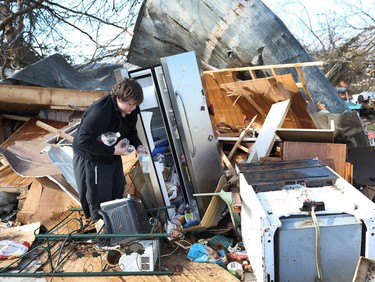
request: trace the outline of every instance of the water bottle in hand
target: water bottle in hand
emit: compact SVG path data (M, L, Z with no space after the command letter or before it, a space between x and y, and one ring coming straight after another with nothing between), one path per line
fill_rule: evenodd
M121 143L121 148L123 148L124 152L126 155L132 153L135 149L136 148L132 145L130 145L130 141L126 138L125 138L120 141Z
M112 146L116 143L118 139L121 135L120 132L107 132L102 134L98 137L98 141L108 146Z

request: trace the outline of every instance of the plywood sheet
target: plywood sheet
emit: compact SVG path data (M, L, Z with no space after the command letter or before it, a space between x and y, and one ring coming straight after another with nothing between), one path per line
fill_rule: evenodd
M231 73L223 71L215 74L207 73L203 72L202 79L204 87L206 94L206 101L212 112L210 116L212 124L215 126L218 124L223 123L228 124L236 128L244 126L244 119L245 115L242 113L240 108L238 104L234 103L232 98L227 95L227 93L220 88L220 84L225 83L230 83L234 81Z
M1 144L0 153L2 155L6 158L14 171L23 176L41 176L59 173L59 171L56 166L49 161L48 156L40 153L40 150L45 147L45 138L51 138L52 135L47 131L37 126L36 123L39 119L34 119L32 118L27 121L15 132L6 140ZM55 128L62 128L68 124L66 122L62 122L46 120L42 120ZM7 179L0 179L0 184L5 185L9 182L9 178ZM8 176L14 178L16 174L9 171L9 174L14 176ZM23 178L17 177L17 181L23 181ZM12 183L15 185L15 179Z
M41 153L37 147L31 148L22 141L16 141L11 145L6 148L7 149L0 148L0 154L4 156L7 160L11 166L13 170L17 172L20 175L27 177L39 177L61 173L57 166L53 164L46 153ZM40 143L46 147L48 145L45 143Z
M203 72L202 78L205 83L205 87L207 95L207 102L213 104L215 110L212 119L213 123L225 122L233 126L244 127L244 117L250 119L256 115L258 116L255 125L256 129L260 129L272 105L273 104L288 99L292 100L290 109L281 127L290 128L316 128L316 127L307 111L307 104L300 92L293 78L290 74L250 80L239 80L236 75L235 71L224 70L220 71L209 71Z
M7 165L2 166L0 169L0 191L12 193L20 193L28 189L34 178L25 178L19 175L13 171L13 170L8 163Z
M310 158L318 158L329 166L335 171L342 177L345 178L346 156L346 144L330 143L323 143L301 142L283 142L283 160L294 160Z
M49 120L31 118L31 119L26 122L15 132L6 140L0 145L4 148L5 148L12 144L13 142L18 141L24 141L39 140L49 134L49 132L41 128L36 125L36 121L40 120L55 128L60 129L67 125L69 123L64 122Z
M63 212L67 210L71 207L78 207L77 203L55 183L45 177L39 178L34 181L38 181L42 187L42 192L39 196L38 192L32 195L36 198L31 197L30 201L39 201L36 213L33 208L29 209L27 205L24 210L21 210L17 215L17 219L23 224L27 224L31 222L39 221L43 223L51 217L59 213Z
M241 81L219 85L228 95L233 95L240 107L242 112L247 116L251 116L258 115L260 119L256 121L262 123L262 118L264 121L266 117L272 105L272 104L289 99L292 101L290 108L281 127L292 128L316 128L306 109L307 103L299 92L297 87L294 82L291 75L284 75L267 78Z

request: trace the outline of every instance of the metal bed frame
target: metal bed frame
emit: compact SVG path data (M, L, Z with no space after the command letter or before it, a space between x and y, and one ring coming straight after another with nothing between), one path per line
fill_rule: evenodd
M35 240L28 252L18 258L11 264L4 268L0 269L0 277L67 277L82 276L86 277L101 276L118 276L141 275L170 275L174 273L171 270L163 269L161 263L160 239L170 236L165 233L157 233L156 227L159 220L160 213L165 211L172 206L162 208L150 209L149 212L156 212L156 216L151 218L152 222L152 229L150 234L106 234L88 233L88 226L84 224L84 217L81 208L70 208L68 215L52 228L43 234L39 234L40 228L34 231ZM64 263L71 259L75 259L86 256L92 249L86 247L85 253L80 249L87 244L93 245L103 238L116 238L119 237L123 238L128 237L136 240L158 240L158 253L157 260L154 271L124 271L118 266L111 265L103 258L112 248L97 250L93 248L91 254L85 262L82 271L68 271L63 269ZM100 270L95 272L92 264L85 265L91 258L97 258L100 262ZM132 252L129 247L129 241L126 246L120 246L121 250L125 251L127 256ZM62 234L58 232L66 230L69 231Z

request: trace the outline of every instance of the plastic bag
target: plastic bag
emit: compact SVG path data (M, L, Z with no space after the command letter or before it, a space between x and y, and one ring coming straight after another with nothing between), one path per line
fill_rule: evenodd
M193 244L190 248L188 254L187 253L187 258L195 262L204 262L215 263L221 265L223 265L227 260L224 250L220 250L217 252L211 248L205 245L201 244Z
M30 246L29 242L23 241L23 242L7 240L1 240L0 243L0 260L3 260L16 258L21 256L27 252Z

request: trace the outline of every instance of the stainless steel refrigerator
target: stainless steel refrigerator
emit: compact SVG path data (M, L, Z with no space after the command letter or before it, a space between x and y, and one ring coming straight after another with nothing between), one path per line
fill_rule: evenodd
M140 138L152 154L151 171L143 175L152 189L157 206L174 204L176 208L168 210L170 218L175 216L175 212L185 213L190 211L202 218L212 196L193 196L193 194L209 193L214 192L223 171L220 158L218 141L214 134L205 97L205 93L202 85L200 65L194 52L188 52L162 58L159 65L123 72L121 76L127 76L136 79L142 86L145 98L141 106L141 117L137 128Z

